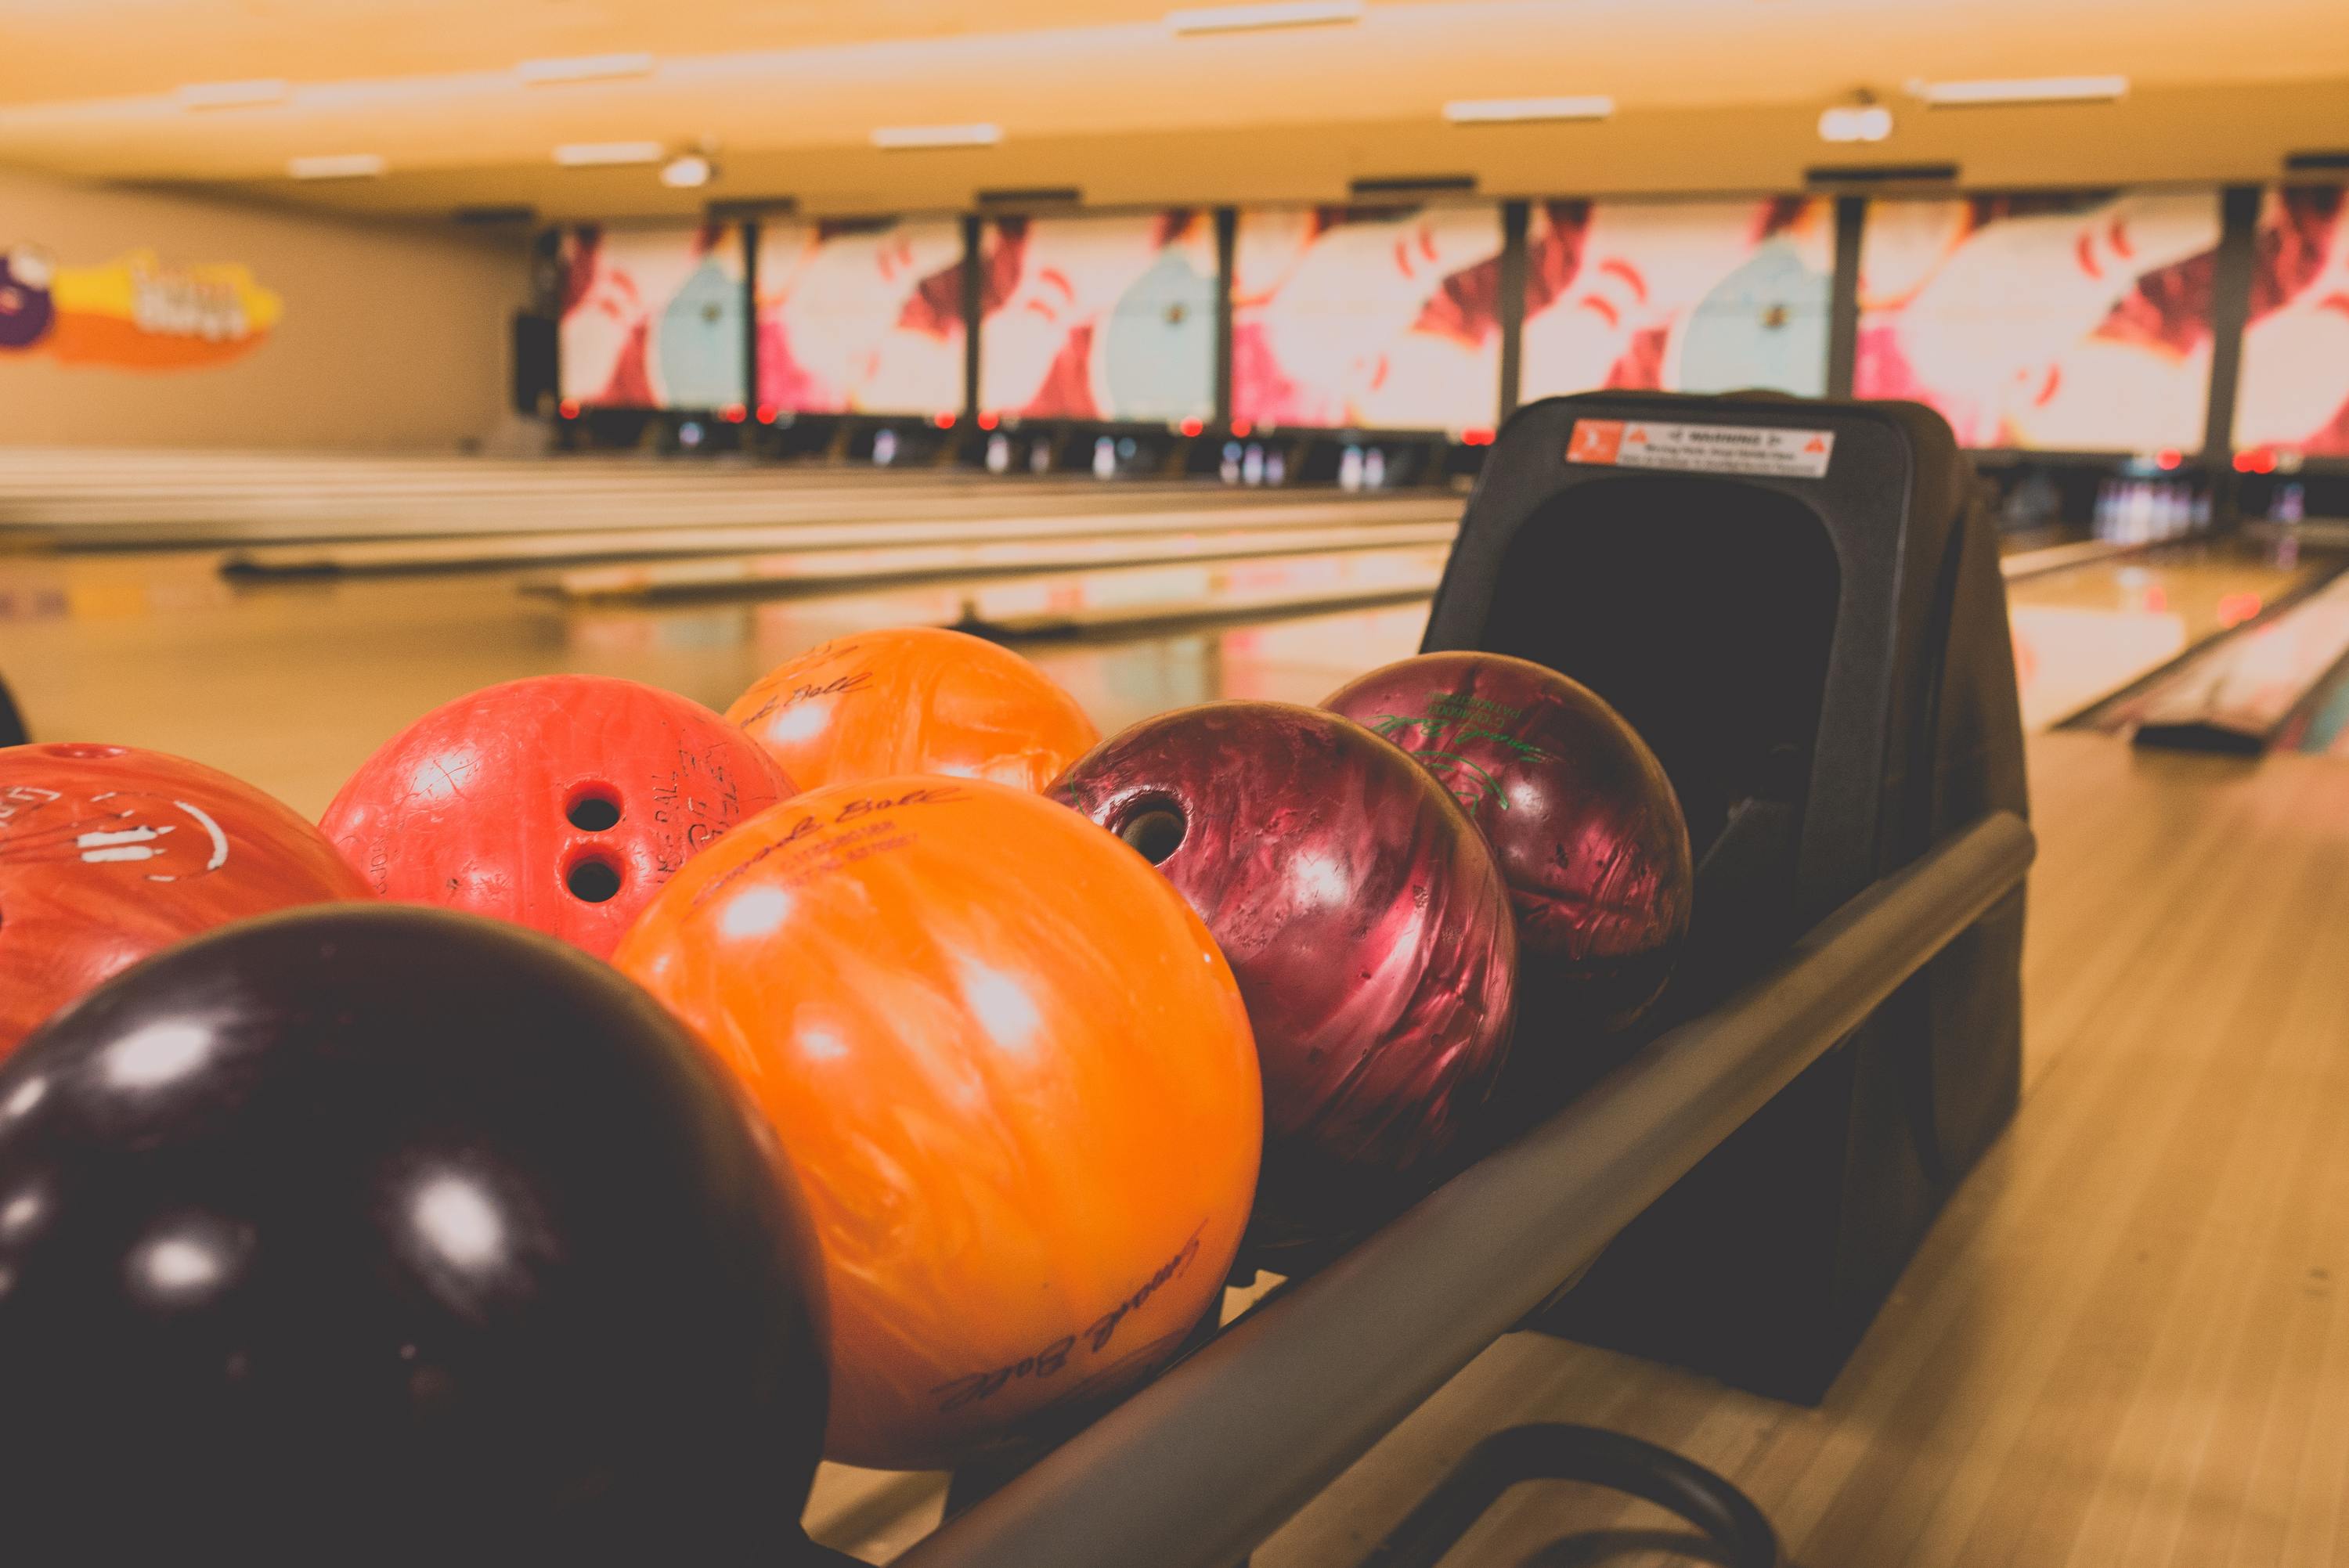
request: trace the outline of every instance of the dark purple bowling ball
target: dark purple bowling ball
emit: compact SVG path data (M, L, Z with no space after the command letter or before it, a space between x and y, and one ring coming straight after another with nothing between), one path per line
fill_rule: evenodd
M795 1528L824 1431L826 1385L807 1233L774 1175L780 1155L723 1074L647 995L587 955L520 928L421 907L342 905L248 922L176 947L119 975L33 1035L0 1068L0 1553L12 1563L777 1563L804 1549Z
M1365 675L1331 696L1325 706L1369 727L1418 758L1471 813L1498 858L1516 908L1526 1007L1548 1021L1615 1028L1637 1019L1662 993L1690 923L1692 882L1690 842L1676 795L1655 755L1616 711L1588 688L1541 665L1495 654L1446 651L1406 659Z
M1259 1243L1275 1245L1338 1240L1374 1222L1432 1174L1488 1094L1506 1056L1511 1020L1516 950L1506 887L1484 842L1456 802L1400 751L1350 722L1319 710L1285 704L1230 701L1182 709L1137 724L1078 760L1049 792L1124 839L1158 865L1204 919L1235 972L1256 1034L1265 1083L1267 1148L1256 1229Z

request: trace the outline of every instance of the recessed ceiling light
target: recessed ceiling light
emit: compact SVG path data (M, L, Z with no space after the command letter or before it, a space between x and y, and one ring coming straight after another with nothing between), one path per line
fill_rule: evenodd
M1455 100L1444 105L1444 119L1455 125L1513 123L1568 120L1599 120L1612 117L1616 104L1609 96L1592 96Z
M874 129L870 137L874 147L893 150L951 148L992 147L1002 140L1001 128L990 122L956 125L887 127Z
M1910 91L1931 108L1945 108L2106 101L2117 100L2127 93L2129 80L2122 75L1911 83Z
M590 167L647 164L660 161L667 151L658 141L623 141L615 142L566 144L554 149L554 161L565 167Z
M1893 120L1889 110L1880 104L1833 106L1823 111L1817 124L1818 134L1824 140L1839 143L1873 142L1883 141L1892 133Z
M660 182L666 187L673 189L697 189L707 185L714 176L715 169L710 159L699 153L686 153L674 158L663 166L659 175Z
M575 57L528 59L514 67L516 74L525 82L535 85L574 82L647 75L653 70L654 57L650 53L636 52Z
M380 155L369 153L298 156L289 160L288 173L295 180L329 180L380 177L387 172L387 160Z
M206 109L264 106L281 102L289 96L290 88L285 80L273 78L182 85L172 95L182 109Z
M1360 22L1363 14L1361 0L1274 0L1270 3L1184 8L1167 12L1164 24L1176 35L1251 30Z

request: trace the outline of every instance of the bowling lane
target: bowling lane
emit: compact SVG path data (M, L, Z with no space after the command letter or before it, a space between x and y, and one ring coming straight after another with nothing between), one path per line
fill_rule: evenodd
M721 708L768 667L829 637L882 624L953 620L970 589L933 583L791 600L576 606L517 592L514 573L275 583L255 590L222 580L206 552L0 557L0 665L38 738L115 741L186 755L246 779L314 817L374 748L429 707L482 686L531 675L574 671L644 679ZM1323 614L1173 627L1109 639L1046 638L1019 645L1074 693L1106 731L1173 706L1230 695L1315 702L1361 669L1413 651L1424 621L1424 586L1403 583L1382 603ZM1003 583L1033 603L1102 590L1099 573ZM1309 579L1344 556L1302 557ZM1131 583L1106 595L1113 610Z
M1000 479L957 469L891 469L708 460L580 459L515 461L318 457L37 453L0 471L0 542L26 539L77 548L130 549L574 532L580 530L751 526L810 520L837 521L921 515L990 518L1084 496L1099 510L1155 506L1176 495L1202 507L1247 504L1259 493L1194 480L1122 480L1112 487L1076 475Z
M2305 590L2342 568L2342 557L2235 538L2174 544L2009 582L2008 590L2025 727L2035 731L2054 725L2291 594Z

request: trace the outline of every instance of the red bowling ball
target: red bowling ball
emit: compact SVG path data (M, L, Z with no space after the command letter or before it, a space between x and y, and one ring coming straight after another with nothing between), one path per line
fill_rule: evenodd
M377 752L347 783L321 822L325 832L377 892L394 900L429 903L520 923L605 957L652 896L693 855L741 820L797 792L792 782L752 740L716 714L684 697L633 681L593 676L557 676L514 681L469 695L428 714Z
M1365 726L1418 758L1466 808L1494 849L1516 905L1528 1013L1537 1006L1546 1022L1614 1029L1637 1019L1661 994L1689 928L1692 882L1690 840L1673 788L1654 754L1614 709L1585 686L1541 665L1494 654L1444 651L1400 661L1359 678L1329 697L1326 707Z
M46 744L0 748L0 1057L47 1018L124 968L188 937L247 917L304 904L367 898L367 890L316 828L273 798L222 772L166 754L104 745Z
M1260 1244L1327 1243L1372 1224L1432 1175L1489 1093L1507 1051L1517 953L1506 888L1486 846L1460 806L1402 752L1351 722L1320 710L1268 702L1217 702L1165 714L1125 730L1075 763L1049 793L1122 837L1158 865L1202 917L1233 968L1256 1033L1265 1081L1266 1165L1255 1229Z

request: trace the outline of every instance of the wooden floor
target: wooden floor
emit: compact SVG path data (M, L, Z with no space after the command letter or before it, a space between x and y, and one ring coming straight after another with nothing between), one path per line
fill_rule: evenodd
M1798 1568L2284 1568L2349 1563L2349 767L2285 757L2256 764L2137 753L2104 737L2056 733L2033 742L2041 860L2033 878L2027 975L2028 1093L2021 1117L1942 1219L1823 1409L1796 1409L1625 1357L1520 1335L1498 1344L1258 1553L1257 1568L1352 1565L1471 1442L1490 1429L1535 1418L1595 1422L1670 1445L1738 1481L1775 1520ZM1591 1529L1666 1527L1666 1516L1563 1486L1519 1488L1446 1562L1447 1568L1677 1561L1552 1543Z

